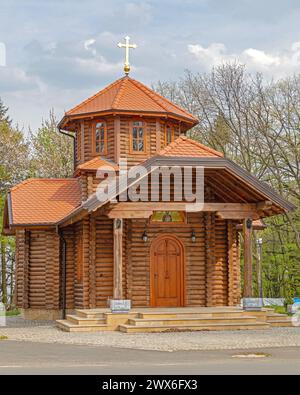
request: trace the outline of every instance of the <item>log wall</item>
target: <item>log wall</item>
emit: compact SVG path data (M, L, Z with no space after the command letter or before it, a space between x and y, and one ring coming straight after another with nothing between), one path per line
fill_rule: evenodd
M132 117L120 116L120 130L116 134L115 130L116 125L115 118L110 116L102 119L106 121L107 129L107 151L105 155L100 155L108 158L108 159L116 161L119 154L121 158L127 158L129 167L130 166L137 164L155 154L157 150L162 149L165 145L165 129L166 121L154 118L136 118L143 120L145 126L146 140L146 153L130 153L130 122L132 121ZM93 120L83 120L78 122L74 130L76 138L75 141L75 162L76 166L90 160L94 157L92 150L92 130ZM174 121L168 121L174 125L174 138L176 139L180 134L180 128L178 122ZM116 147L118 147L118 152L116 152ZM158 128L159 133L156 132Z
M175 235L183 243L185 251L185 306L234 306L240 302L240 274L237 229L235 221L220 220L212 213L189 213L186 224L154 224L145 219L124 220L123 239L123 297L131 300L134 307L143 307L150 306L150 246L155 237L164 233ZM67 309L106 307L109 299L113 298L113 219L93 214L79 222L64 229L63 234L67 244L67 252L66 269L67 273L66 288L66 299ZM37 230L33 231L18 230L16 236L17 249L16 258L16 300L18 306L27 309L59 309L61 297L61 280L59 262L59 238L54 231ZM148 235L148 243L141 240L145 229ZM191 242L192 229L196 234L196 243Z
M60 278L59 255L59 238L55 232L50 230L37 230L31 231L19 230L16 234L17 253L16 256L16 301L18 307L26 309L30 308L35 309L60 309Z

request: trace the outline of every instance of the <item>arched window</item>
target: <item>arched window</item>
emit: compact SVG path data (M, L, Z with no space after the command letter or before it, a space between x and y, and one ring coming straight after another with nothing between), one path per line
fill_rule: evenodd
M170 124L166 124L165 127L165 145L167 145L173 142L175 138L175 134L174 125Z
M94 135L94 154L106 154L107 148L107 136L106 123L103 121L96 121L94 124L93 137Z
M142 153L146 151L146 139L145 126L143 121L139 121L137 120L131 122L130 141L130 148L131 152L138 153Z

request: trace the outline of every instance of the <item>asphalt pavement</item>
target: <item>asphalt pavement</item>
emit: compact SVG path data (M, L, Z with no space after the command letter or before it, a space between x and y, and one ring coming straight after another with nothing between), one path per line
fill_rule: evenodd
M261 375L265 374L280 375L291 374L296 375L300 374L300 348L296 347L252 350L194 351L177 351L173 352L157 351L149 351L109 347L54 344L23 342L4 340L0 342L0 374L60 374L83 375L87 374L100 375L104 374L115 375L119 374L132 375L142 374L151 375L159 374L164 375L190 375L194 374L203 375L221 374L225 375L238 374L256 374ZM258 355L248 358L247 355L256 353ZM261 358L260 353L266 355Z

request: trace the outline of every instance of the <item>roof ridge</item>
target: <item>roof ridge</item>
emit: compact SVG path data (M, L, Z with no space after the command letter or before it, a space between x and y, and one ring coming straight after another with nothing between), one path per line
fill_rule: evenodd
M135 82L139 89L146 91L145 93L150 97L160 106L166 111L169 112L167 108L163 106L164 105L160 103L155 96L158 96L163 102L164 100L179 110L185 113L188 117L192 117L193 119L197 120L197 119L194 115L190 113L186 110L180 106L172 102L172 101L161 95L157 92L152 90L145 85L138 81L134 79L131 79L131 81Z
M124 76L122 80L118 91L112 103L112 109L113 109L117 108L117 104L118 105L124 91L125 87L125 82L129 80L128 79L129 77Z
M10 188L10 191L13 191L18 189L24 185L29 183L35 180L35 178L29 178L25 180Z
M73 177L67 178L40 178L36 177L38 178L29 178L10 188L10 191L13 191L22 187L27 184L38 181L38 182L43 181L48 181L46 182L52 181L50 182L65 181L78 181L77 179Z
M74 107L65 113L67 115L81 107L86 104L90 102L96 98L100 96L112 88L123 80L124 80L125 77L122 77L120 78L99 91L95 94L91 96L90 97Z
M174 148L179 145L181 141L185 141L196 146L196 147L206 151L219 157L224 157L224 154L195 140L189 138L183 135L180 135L177 139L164 148L164 149L159 152L159 155L163 155L169 152Z
M153 94L150 89L148 89L145 85L134 79L131 79L132 83L139 89L144 92L144 93L158 104L164 111L168 112L167 108L165 107L160 103L158 101Z
M184 140L183 141L187 138L183 138L186 136L180 135L177 139L172 142L162 149L158 154L159 155L166 153L170 151L179 144L180 140Z
M199 142L195 140L187 138L188 137L184 136L186 140L190 142L200 148L204 149L209 152L214 154L220 157L224 157L224 154L214 149Z
M89 164L99 161L97 160L101 160L107 162L109 165L116 166L118 165L113 161L107 158L103 157L100 154L99 156L95 156L95 157L82 163L78 165L77 169L81 169L88 164Z

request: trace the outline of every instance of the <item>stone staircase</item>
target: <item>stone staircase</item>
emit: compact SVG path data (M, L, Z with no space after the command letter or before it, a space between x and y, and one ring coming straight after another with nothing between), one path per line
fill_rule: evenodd
M57 325L60 329L70 332L80 332L111 331L118 330L125 333L168 332L201 331L245 330L251 330L268 329L272 327L285 327L292 326L291 318L285 315L277 314L271 309L264 309L259 312L246 312L239 308L203 308L159 309L146 309L137 309L127 314L118 314L112 313L107 309L76 310L74 314L67 315L66 320L58 320Z
M292 324L291 317L287 315L270 312L271 313L267 313L267 321L271 327L290 327L294 326Z

